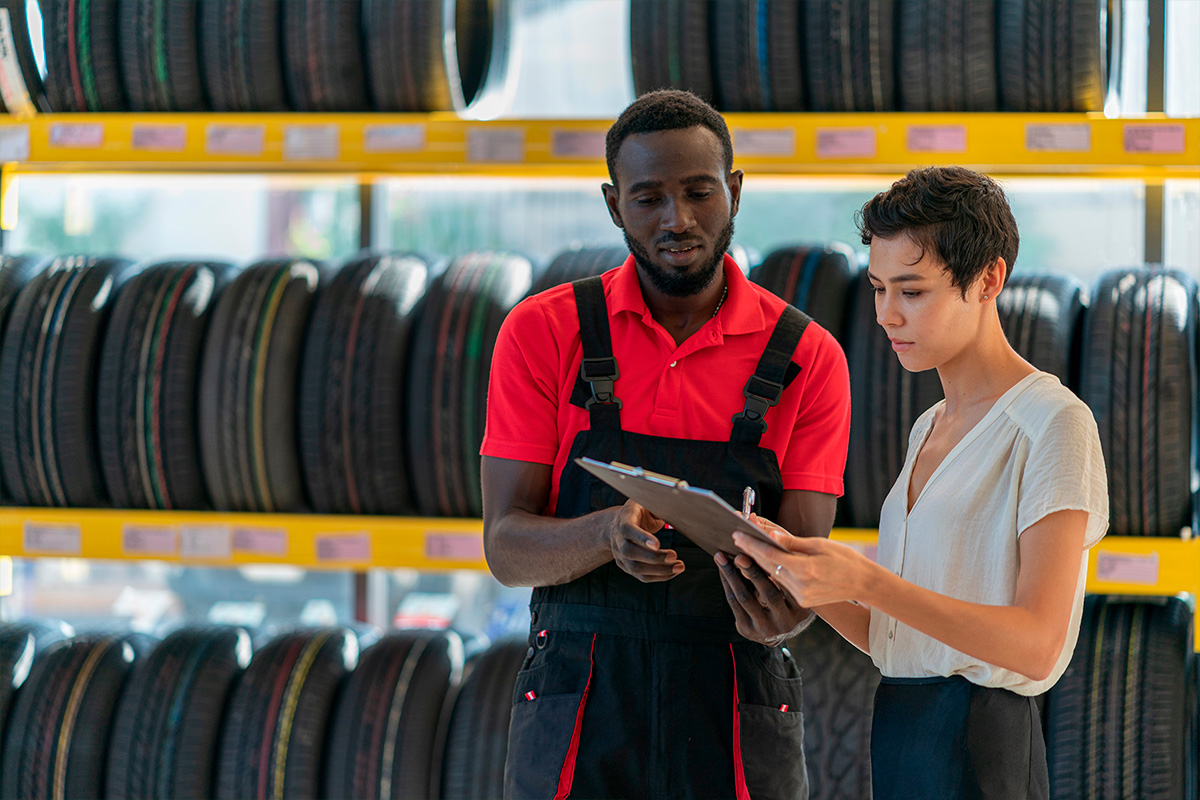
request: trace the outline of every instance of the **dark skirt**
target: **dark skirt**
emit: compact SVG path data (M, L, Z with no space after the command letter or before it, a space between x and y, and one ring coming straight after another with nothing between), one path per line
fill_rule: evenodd
M904 679L883 677L876 693L873 718L871 753L874 800L1047 800L1049 793L1046 754L1039 713L1034 698L1018 695L1008 690L978 686L959 676L947 678Z

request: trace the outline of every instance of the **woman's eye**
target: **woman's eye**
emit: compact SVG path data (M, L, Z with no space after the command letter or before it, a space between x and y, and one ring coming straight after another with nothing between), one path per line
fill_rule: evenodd
M912 298L919 296L922 293L918 291L904 291L903 294L905 297Z
M878 294L882 294L884 290L883 289L882 287L878 287L872 286L871 288L872 292L878 295Z

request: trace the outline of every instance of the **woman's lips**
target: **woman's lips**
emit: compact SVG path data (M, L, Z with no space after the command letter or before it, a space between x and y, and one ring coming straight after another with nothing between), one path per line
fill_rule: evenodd
M912 347L914 343L906 341L889 338L893 350L898 353L906 351Z

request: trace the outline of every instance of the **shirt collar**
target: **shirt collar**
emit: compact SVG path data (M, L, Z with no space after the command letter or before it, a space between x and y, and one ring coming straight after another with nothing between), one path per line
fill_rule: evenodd
M717 315L718 331L723 334L742 334L758 332L766 328L766 316L758 293L732 258L727 253L722 261L729 292ZM610 285L608 300L613 316L622 312L631 312L648 320L652 319L641 289L634 259L631 254L616 273Z

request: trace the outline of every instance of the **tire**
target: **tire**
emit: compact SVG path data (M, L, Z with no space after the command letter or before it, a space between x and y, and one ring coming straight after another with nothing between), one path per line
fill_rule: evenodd
M281 5L281 25L283 33L284 77L293 110L303 112L353 112L370 110L363 57L363 0L284 0Z
M119 64L118 0L39 0L43 20L46 66L45 88L50 108L53 112L112 112L129 110Z
M194 112L207 110L201 79L199 44L200 37L198 0L119 0L120 50L122 75L129 99L130 110L158 112Z
M1196 405L1197 288L1193 279L1181 272L1151 268L1112 271L1102 276L1093 294L1093 302L1085 317L1080 396L1095 414L1109 477L1110 531L1123 535L1178 536L1181 529L1192 523L1192 490L1197 438Z
M358 644L353 632L345 629L322 629L295 633L273 640L257 653L234 690L222 731L214 796L223 800L278 797L313 798L320 796L322 759L330 717L338 686L357 664Z
M0 7L8 12L11 38L15 51L18 70L0 85L0 98L6 111L11 114L23 117L38 113L45 113L51 110L34 53L34 45L31 35L25 0L0 0Z
M803 4L803 34L805 75L810 108L820 112L889 111L896 109L896 91L893 70L894 53L897 46L893 17L896 13L893 0L831 0L827 2Z
M1102 111L1108 99L1115 97L1119 85L1122 35L1121 0L1064 0L1058 3L1047 0L997 0L1000 93L1006 109L1023 112L1061 112Z
M771 253L761 266L751 270L749 278L807 314L842 342L844 334L843 330L846 302L852 284L854 254L848 247L839 243L830 243L825 245L784 247Z
M996 68L995 0L905 0L898 5L898 29L900 60L900 93L902 110L933 112L980 112L995 111L999 108Z
M281 0L203 0L200 4L200 50L209 98L214 112L281 112L289 110L283 75L283 54L280 32Z
M517 674L529 648L526 639L513 637L496 643L468 663L461 686L449 706L444 751L441 761L441 797L445 800L466 800L470 798L500 798L503 793L504 764L507 754L508 732Z
M453 632L411 631L389 635L366 650L339 697L331 730L332 743L327 762L325 793L328 797L378 798L382 800L433 797L431 782L437 732L446 696L459 683L463 666L463 644Z
M810 784L810 797L814 800L858 800L871 797L870 739L875 690L881 677L870 657L857 649L821 620L815 620L806 631L789 642L787 646L805 676L804 707L804 749Z
M1067 671L1047 696L1047 751L1052 797L1106 800L1134 797L1156 800L1184 797L1185 762L1194 756L1195 741L1189 741L1186 704L1181 701L1189 695L1188 679L1194 675L1190 614L1186 604L1176 598L1128 602L1120 598L1097 596L1087 598L1079 640Z
M583 278L601 274L622 264L628 256L628 250L624 247L583 247L570 249L559 253L546 267L532 284L527 296L533 296L551 288Z
M1020 355L1040 370L1054 374L1066 387L1076 388L1072 358L1077 350L1078 333L1084 309L1084 288L1075 278L1065 275L1033 275L1014 277L1008 281L997 298L997 307L1008 341Z
M70 627L61 622L21 622L0 624L0 752L4 744L9 713L15 697L28 677L34 662L47 647L74 634Z

